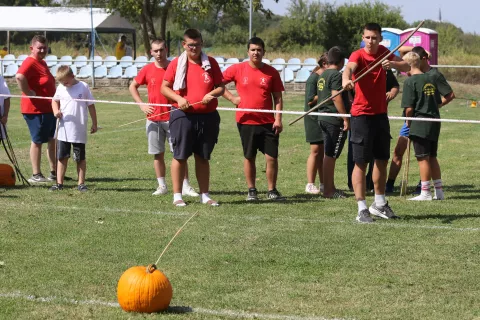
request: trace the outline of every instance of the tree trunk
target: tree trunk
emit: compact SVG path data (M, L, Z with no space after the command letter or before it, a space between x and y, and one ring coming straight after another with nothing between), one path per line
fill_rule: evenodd
M167 0L162 10L161 11L160 19L161 21L161 26L160 35L162 39L166 40L166 26L169 10L171 8L173 0Z
M151 41L156 39L156 34L153 22L153 18L152 15L154 10L151 7L149 0L143 0L142 12L140 16L140 21L142 32L142 36L146 53L149 58L151 57L150 51L151 47Z

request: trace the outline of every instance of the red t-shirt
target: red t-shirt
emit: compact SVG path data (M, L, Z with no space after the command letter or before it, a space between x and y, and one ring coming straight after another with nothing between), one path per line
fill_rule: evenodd
M136 82L141 85L147 85L148 99L148 103L161 104L169 104L168 99L162 95L160 91L166 68L158 68L154 62L143 67L135 78ZM167 112L172 109L169 107L157 106L153 106L154 109L153 114L147 116L150 121L168 121L170 116ZM153 115L160 115L158 116L152 116Z
M187 62L186 81L186 88L175 92L183 97L191 104L201 101L205 95L213 90L215 85L220 85L223 80L222 74L218 64L214 58L208 57L211 67L207 72L200 65L189 61ZM209 113L215 111L218 105L218 99L213 99L206 105L199 103L188 108L185 112L198 113ZM170 83L174 83L178 60L176 57L168 66L163 79ZM178 107L178 103L172 103L177 107Z
M40 61L34 58L29 56L23 62L17 73L24 75L27 80L29 89L35 91L36 96L49 97L53 97L56 91L55 84L55 80L48 67L45 61L41 60ZM52 113L52 104L51 100L41 99L33 99L21 98L21 114L33 114Z
M265 63L262 68L255 68L250 66L249 62L245 62L233 65L224 71L223 76L225 82L235 81L237 92L241 99L238 108L256 109L273 110L272 92L284 92L284 87L279 74L277 70ZM275 122L274 113L244 112L236 112L236 122L243 124L257 125L266 124L270 124Z
M366 75L359 81L355 85L355 96L351 109L352 116L384 114L387 113L387 104L385 96L386 88L386 75L380 63L380 65ZM351 79L354 80L381 59L379 57L385 57L386 53L388 49L381 45L379 45L377 53L373 55L366 52L364 48L358 50L352 53L349 59L349 62L353 62L357 64L357 67ZM388 57L389 60L393 60L395 56L393 54Z

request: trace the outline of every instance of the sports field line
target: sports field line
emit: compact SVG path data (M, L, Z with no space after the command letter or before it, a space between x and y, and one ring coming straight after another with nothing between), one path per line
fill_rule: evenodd
M45 208L54 210L87 211L92 211L116 213L149 214L175 216L186 216L191 214L187 212L166 212L160 211L140 210L105 207L97 207L93 208L89 207L67 206L61 206L45 204L34 204L16 203L15 205L11 204L5 204L4 207L17 208L21 205L30 207ZM368 226L420 229L441 230L465 232L479 232L480 228L470 227L459 227L419 224L390 222L392 221L368 224ZM278 221L292 221L312 223L341 223L359 225L361 225L353 220L356 218L352 215L352 220L303 218L289 217L270 217L246 215L240 215L240 217L244 217L245 219L254 220L264 219Z
M183 216L190 215L190 213L178 212L150 211L152 210L135 210L119 208L101 207L88 207L66 206L62 206L43 204L33 204L18 203L14 204L5 204L2 206L12 208L17 208L21 205L28 207L44 208L56 210L75 211L97 211L101 212L122 213L145 214L165 215L178 216Z
M285 320L347 320L343 318L308 317L292 315L280 315L270 314L252 313L243 311L225 310L216 310L192 307L170 307L171 313L179 314L182 313L188 314L189 313L194 313L227 317L248 319ZM10 293L0 293L0 298L9 299L20 299L45 303L64 303L78 305L93 305L120 308L119 304L116 302L110 302L95 300L79 300L54 297L38 297L34 295L28 295L17 292Z

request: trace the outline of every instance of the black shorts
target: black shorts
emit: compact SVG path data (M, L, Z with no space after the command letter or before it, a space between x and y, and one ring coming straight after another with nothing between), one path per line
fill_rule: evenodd
M244 156L246 159L250 159L255 158L258 149L264 154L271 156L273 158L278 158L279 135L276 135L273 130L273 124L254 125L244 124L237 123L237 125L239 132L243 148Z
M343 130L343 126L334 125L325 121L320 121L320 125L323 133L324 147L324 154L329 157L337 159L340 155L343 149L347 136L347 132Z
M206 160L210 160L210 156L218 140L220 120L220 117L217 111L209 113L187 113L181 110L176 110L170 114L169 126L171 139L173 150L173 157L178 160L183 160L187 159L194 153Z
M377 115L370 115L352 116L350 121L351 129L351 136L350 140L352 144L353 156L354 163L363 164L369 163L372 159L381 160L388 160L390 156L390 142L391 138L389 122L387 114L379 114Z
M415 136L411 136L409 137L413 142L413 144L415 153L415 157L419 158L428 157L426 156L433 157L437 157L438 145L438 141L434 141L419 137Z
M62 141L59 140L57 144L57 158L59 159L63 159L68 158L70 157L71 149L72 144L73 146L73 161L78 162L86 159L86 153L85 144L81 143L73 143Z

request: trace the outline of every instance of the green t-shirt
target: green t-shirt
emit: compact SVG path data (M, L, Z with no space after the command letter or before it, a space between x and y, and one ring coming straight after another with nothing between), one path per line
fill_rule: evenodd
M414 107L413 117L422 118L440 118L440 115L438 105L441 104L441 99L440 94L437 88L437 83L433 82L434 78L428 74L415 74L405 80L402 99L402 108ZM419 137L434 141L438 141L441 126L439 122L412 121L410 127L410 135Z
M445 96L449 94L453 91L451 87L446 80L444 76L441 72L439 72L437 68L429 68L431 69L424 74L426 74L430 76L432 80L436 85L437 89L441 96Z
M342 74L338 70L334 69L327 69L320 75L317 84L317 89L318 101L320 102L332 96L332 90L338 91L342 90ZM318 112L329 113L338 113L333 101L332 99L321 106L318 110ZM343 126L343 119L339 117L333 117L319 116L319 120L327 122L336 125ZM348 93L345 91L342 96L347 113L349 112L349 105L345 103L348 98Z
M317 83L319 76L317 73L314 72L313 71L307 80L305 90L305 98L304 111L309 111L313 105L309 107L308 103L312 101L317 94Z

